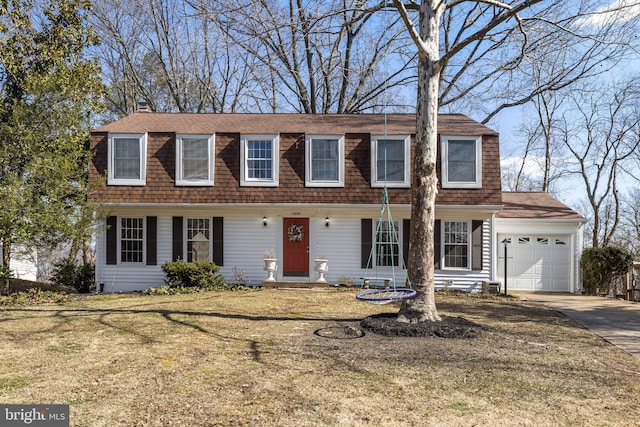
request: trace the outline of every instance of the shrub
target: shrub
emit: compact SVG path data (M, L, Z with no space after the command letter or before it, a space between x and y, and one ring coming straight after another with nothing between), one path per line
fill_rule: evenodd
M0 264L0 280L12 279L14 277L13 273L10 268Z
M633 265L633 256L627 251L621 248L609 247L601 248L589 248L584 250L581 259L583 275L583 288L585 293L592 295L606 295L609 291L613 279L617 276L627 273Z
M66 301L69 298L63 294L51 291L46 291L36 288L32 288L28 290L11 294L4 297L0 297L0 306L8 306L31 305L46 303L58 303Z
M219 268L215 263L202 261L198 262L188 263L180 260L178 261L164 263L161 267L166 276L166 283L171 287L193 287L213 289L224 287L224 277L219 273Z
M95 266L91 264L77 266L75 263L65 260L55 264L52 278L52 282L58 285L73 287L80 293L89 293L94 283Z

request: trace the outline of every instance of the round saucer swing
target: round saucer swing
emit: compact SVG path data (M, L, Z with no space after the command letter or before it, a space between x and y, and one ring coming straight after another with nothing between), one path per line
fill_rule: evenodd
M416 297L416 291L411 289L409 281L407 277L407 283L408 287L396 287L395 263L392 261L395 257L394 249L399 247L399 242L397 230L393 222L389 205L388 193L385 185L383 192L383 201L375 234L376 240L372 246L368 259L367 264L360 288L360 292L356 296L356 300L377 304L386 304L411 298ZM378 289L365 289L365 284L367 281L367 272L370 268L375 253L381 253L382 245L390 246L392 279L391 277L392 286ZM382 242L378 240L384 223L390 224L390 241ZM403 258L402 251L398 251L399 264L406 270L406 266ZM376 262L375 275L369 278L369 280L381 280L378 275L378 262Z

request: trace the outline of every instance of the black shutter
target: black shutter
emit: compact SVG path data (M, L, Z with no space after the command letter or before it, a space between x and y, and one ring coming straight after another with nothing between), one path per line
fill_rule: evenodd
M173 231L172 229L173 237L173 245L172 243L173 250L173 254L172 258L174 262L183 258L183 217L173 217Z
M483 220L472 220L472 270L483 270Z
M107 230L106 231L106 265L113 265L117 264L117 216L108 216L106 219Z
M410 219L403 219L403 234L402 239L403 239L402 243L403 259L406 268L408 265L409 243L410 239Z
M216 265L220 266L224 266L224 244L223 235L224 237L223 217L213 217L213 261Z
M369 259L371 253L373 240L372 237L372 219L361 219L361 268L367 268Z
M440 251L441 245L441 220L436 219L434 225L434 268L437 270L441 269L441 249Z
M146 231L147 235L146 248L146 265L157 265L157 216L148 216L146 219Z

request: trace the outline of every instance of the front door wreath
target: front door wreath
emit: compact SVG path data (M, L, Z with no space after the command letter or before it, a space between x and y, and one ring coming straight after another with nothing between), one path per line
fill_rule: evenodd
M300 225L293 224L289 226L287 231L289 240L292 241L302 241L304 237L304 226Z

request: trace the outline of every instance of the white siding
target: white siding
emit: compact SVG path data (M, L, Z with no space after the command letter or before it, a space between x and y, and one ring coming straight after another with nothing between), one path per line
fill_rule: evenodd
M158 216L158 265L148 266L144 263L128 264L119 263L115 265L106 265L106 225L102 226L96 238L96 284L99 291L102 284L104 292L127 292L143 290L152 287L162 286L164 282L164 275L161 269L160 265L171 258L171 217L162 217ZM124 216L131 216L136 215L145 216L142 212L125 214Z
M26 280L37 281L37 255L36 251L29 251L24 247L20 246L12 247L10 263L10 268L15 278ZM0 258L2 255L2 249L0 244Z
M249 285L258 285L268 276L264 270L263 255L266 250L275 250L278 260L282 260L283 236L282 222L284 217L309 217L309 277L283 277L280 269L275 275L277 280L304 281L315 281L318 276L313 270L313 259L324 255L328 260L328 271L325 277L329 283L338 283L343 276L352 279L360 286L362 277L393 277L397 286L403 286L406 280L406 271L400 267L361 268L361 218L369 218L377 222L380 210L376 207L366 210L332 215L324 211L278 212L273 208L264 212L241 212L230 210L200 209L189 207L183 207L156 211L130 208L111 213L117 216L141 216L152 215L158 217L158 228L157 265L129 264L106 265L106 232L104 228L96 235L96 284L103 284L105 292L126 292L164 285L164 275L161 270L160 265L172 259L172 216L195 217L207 217L220 216L224 218L224 261L221 272L228 283L236 282L234 270L240 272ZM483 271L436 270L436 286L440 289L448 279L453 281L453 288L468 290L479 290L481 281L490 280L492 270L492 220L485 217L483 231ZM401 241L403 234L403 219L409 215L406 211L397 213L394 219L400 226L399 235ZM467 219L479 219L471 212L467 212ZM329 217L329 227L325 226L325 217ZM263 216L267 217L267 225L263 226Z
M481 282L490 280L492 268L492 225L493 223L491 218L486 218L483 222L483 242L482 246L483 266L483 270L448 270L444 269L435 271L436 289L442 289L446 288L471 292L477 292L481 290ZM446 220L446 217L441 220Z
M350 217L337 217L331 219L329 227L324 227L324 218L317 218L316 222L318 231L314 257L323 256L327 256L329 271L324 275L329 283L338 283L341 276L355 280L355 284L360 284L361 279L365 274L365 269L360 268L361 264L361 219ZM366 275L369 276L374 272L368 271ZM397 269L397 272L402 273L402 269ZM388 272L384 275L379 277L387 277Z
M258 285L268 276L263 269L264 265L263 258L264 252L268 250L274 250L278 258L282 260L281 230L282 232L281 218L273 217L267 217L267 226L264 226L262 220L255 215L251 216L245 215L224 216L224 266L220 269L227 282L234 283L234 267L241 271L247 280L249 285ZM280 279L280 270L275 276Z

